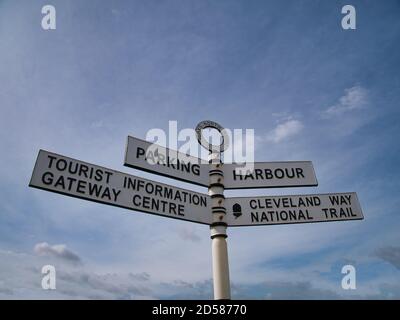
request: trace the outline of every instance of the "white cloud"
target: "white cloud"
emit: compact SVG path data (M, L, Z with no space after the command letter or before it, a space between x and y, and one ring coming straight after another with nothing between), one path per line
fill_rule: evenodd
M272 130L267 136L267 140L271 141L275 143L278 143L291 137L297 134L302 130L304 126L301 121L292 119L291 119L289 120L288 120L283 123L278 124L275 129Z
M329 117L339 115L351 111L360 109L364 107L367 103L367 90L359 86L354 86L345 90L345 94L339 98L339 101L334 105L330 107L324 111L324 116Z
M44 256L50 256L63 259L64 260L74 263L81 263L81 259L78 255L67 248L66 245L62 244L55 245L51 246L46 242L35 244L34 251L37 255Z
M182 280L181 275L177 273L174 279L164 281L145 272L134 274L113 269L101 271L81 265L73 268L67 264L55 263L56 268L57 286L56 290L43 290L41 286L42 277L41 268L44 264L54 263L54 257L51 258L0 250L0 258L2 262L0 270L0 299L210 299L212 295L212 280L208 277L193 281ZM276 270L267 267L268 276L259 277L254 283L246 280L232 281L232 295L238 299L252 299L256 298L275 299L326 299L349 298L364 299L368 298L381 299L390 298L398 299L400 292L397 275L382 275L370 281L360 281L356 292L350 294L341 290L337 281L326 280L319 275L315 275L308 269L301 268L294 270L280 267Z
M63 261L58 260L53 256L36 256L28 254L0 250L0 261L2 261L0 272L0 299L154 299L152 288L158 284L150 283L151 280L150 275L144 272L137 274L122 272L103 272L95 271L82 265L73 266ZM55 265L57 286L55 290L42 290L41 283L43 275L41 271L43 265L50 264Z

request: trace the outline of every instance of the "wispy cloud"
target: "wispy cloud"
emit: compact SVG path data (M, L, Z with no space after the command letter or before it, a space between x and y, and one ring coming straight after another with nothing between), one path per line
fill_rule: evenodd
M289 119L291 120L287 120L284 122L279 124L267 135L266 139L275 143L278 143L291 137L296 135L301 132L304 127L303 123L301 121L293 119Z
M360 109L364 107L367 103L367 99L368 93L366 89L358 85L347 89L345 89L344 95L340 97L337 103L333 105L328 108L323 112L323 116L327 118L340 115L344 113Z
M389 247L383 247L377 250L376 251L376 256L389 263L396 267L398 269L400 269L400 247L395 247L391 246Z
M44 256L50 256L62 259L69 262L74 263L81 263L81 260L79 256L75 253L68 249L65 244L60 244L51 246L46 242L35 244L34 251L37 255Z
M200 280L189 281L182 279L180 275L173 279L165 281L144 272L134 274L118 270L94 270L81 265L73 269L69 264L57 265L57 290L43 290L41 286L41 265L53 262L46 257L0 250L0 258L3 263L0 272L1 276L8 275L13 270L13 276L3 277L4 281L0 281L0 299L128 299L210 299L212 295L212 279L204 278ZM365 299L390 298L395 299L399 297L400 289L395 278L382 278L373 280L373 290L370 290L366 284L360 282L360 286L357 291L351 294L340 289L335 281L331 282L323 281L322 278L312 279L311 274L298 271L302 276L302 280L295 280L292 270L286 270L275 281L265 277L259 278L256 282L236 281L232 283L232 295L238 299L253 299L257 298L272 299ZM268 269L271 274L274 270Z

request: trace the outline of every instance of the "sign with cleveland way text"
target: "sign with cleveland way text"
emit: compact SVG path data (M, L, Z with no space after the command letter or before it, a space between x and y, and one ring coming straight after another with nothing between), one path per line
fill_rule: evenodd
M249 164L248 169L242 165L236 164L223 164L224 178L224 185L225 189L267 188L288 187L313 186L317 186L318 184L312 163L311 161L289 161L285 162L256 162L252 164Z
M125 156L124 165L156 174L207 187L209 183L209 167L207 161L182 153L178 151L163 147L154 143L129 136L128 137Z
M283 224L302 223L321 222L363 219L363 215L356 193L333 193L331 194L293 195L283 196L255 197L245 197L229 198L225 199L225 204L227 211L227 222L228 226L247 226L266 225Z
M66 195L83 199L148 213L205 224L211 224L210 205L210 199L208 195L187 190L109 169L70 158L60 155L40 150L36 162L29 186Z

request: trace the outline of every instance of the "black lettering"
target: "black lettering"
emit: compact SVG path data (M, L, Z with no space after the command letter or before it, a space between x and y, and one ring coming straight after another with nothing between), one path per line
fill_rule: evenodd
M169 206L169 213L171 214L175 214L176 216L176 204L174 203L170 203Z
M200 166L195 164L196 165L192 165L192 170L193 174L199 176L200 174Z
M86 185L86 181L82 180L78 180L76 191L79 193L80 193L84 194L85 192Z
M53 161L57 158L56 157L49 155L48 156L49 160L50 159L48 167L50 169L52 166Z
M84 174L85 177L88 178L88 170L89 170L88 166L87 166L83 164L81 164L79 172L79 176L82 176Z
M43 184L47 185L51 185L53 183L54 175L50 172L45 172L42 176L42 180Z
M138 147L137 150L136 154L136 158L140 158L138 157L145 155L145 150L142 148Z
M178 206L178 215L180 216L184 216L184 205L180 204Z
M95 172L95 176L94 178L95 180L100 182L100 180L101 182L103 178L102 174L103 176L103 171L101 169L97 169Z
M68 170L70 174L76 174L78 170L78 163L74 163L71 161L70 161L68 166ZM75 164L75 166L73 170L72 165Z
M135 206L141 206L140 197L141 199L140 195L134 195L132 201Z
M284 171L281 169L276 169L274 172L274 173L276 177L276 178L280 179L284 178Z
M69 182L68 187L68 191L71 191L73 183L77 181L77 179L70 177L67 178L67 179Z
M88 187L89 195L93 196L94 194L97 197L101 196L100 195L101 189L102 191L102 186L100 186L96 184L89 184L89 189Z
M259 219L258 212L251 212L251 221L254 222L259 222Z
M207 207L207 198L203 196L201 198L201 206L206 207Z
M332 219L333 216L335 216L337 219L338 217L336 213L336 209L332 208L329 209L329 211Z
M233 169L232 171L234 180L236 181L238 176L239 177L241 181L242 179L242 175L241 174L237 174L236 171L236 169Z
M301 178L299 177L305 178L304 174L303 173L303 169L301 168L296 168L296 173L298 178Z
M294 178L295 176L295 172L294 168L289 168L291 169L286 168L285 171L288 178ZM290 173L289 171L290 169Z
M265 174L265 178L267 179L271 179L273 178L272 171L270 169L266 169L264 170Z
M64 177L62 176L60 176L57 180L55 184L54 183L54 187L58 187L60 185L64 190L65 188L65 184Z
M257 179L263 179L262 172L262 170L260 169L255 169L256 180Z
M103 172L106 174L107 177L106 180L107 185L109 182L109 180L113 173L108 171Z
M63 159L59 159L56 163L56 166L57 170L62 171L64 171L65 170L67 166L67 162ZM62 166L59 165L62 164Z

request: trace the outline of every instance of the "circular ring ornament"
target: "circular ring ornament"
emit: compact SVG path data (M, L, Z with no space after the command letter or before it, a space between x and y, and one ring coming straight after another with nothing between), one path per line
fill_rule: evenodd
M225 150L229 147L229 137L225 129L219 124L213 121L207 120L205 121L201 121L195 128L197 139L200 145L201 145L205 148L211 152L222 152ZM207 139L206 139L202 133L203 129L205 129L206 128L211 128L215 129L221 134L222 138L221 144L219 145L210 144Z

